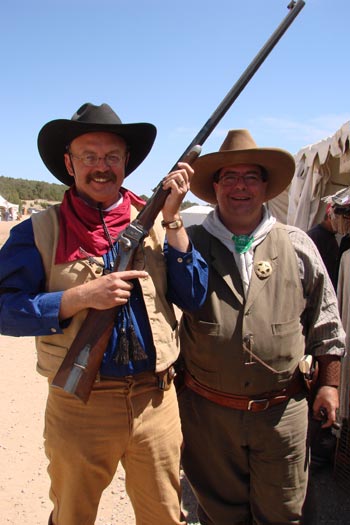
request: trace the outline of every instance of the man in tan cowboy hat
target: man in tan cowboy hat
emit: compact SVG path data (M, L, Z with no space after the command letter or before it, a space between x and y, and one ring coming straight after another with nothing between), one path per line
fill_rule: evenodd
M202 224L190 227L188 232L194 246L199 250L209 266L209 281L207 298L199 311L184 313L180 329L181 353L183 357L185 386L179 396L180 410L184 436L183 466L197 497L200 523L204 525L285 524L300 524L307 483L307 432L308 408L300 368L305 354L312 354L317 361L319 369L318 390L313 407L315 416L320 418L322 408L327 416L323 425L328 427L335 421L338 404L339 361L344 349L344 334L339 318L334 290L315 246L304 232L278 223L271 215L266 202L285 190L294 173L294 159L287 151L271 148L258 148L247 130L234 130L229 132L219 152L199 157L193 165L195 173L191 181L191 190L198 197L216 206Z
M126 487L135 511L136 523L146 525L184 525L180 510L180 450L182 439L176 394L172 383L162 380L178 355L177 324L172 302L185 309L194 309L202 303L206 292L207 268L199 253L193 250L179 216L179 207L189 187L189 179L193 171L188 164L182 163L164 179L163 188L169 191L163 209L163 227L158 219L135 258L142 269L112 272L118 249L116 238L145 205L142 200L122 186L125 177L138 167L151 149L156 133L155 126L146 123L124 124L107 104L96 106L87 102L68 120L53 120L41 129L38 139L39 152L46 166L60 181L70 186L61 204L50 208L13 228L9 239L0 252L0 333L16 336L36 335L39 373L47 377L50 384L81 326L88 308L103 310L119 306L114 329L105 352L99 375L87 404L62 390L50 386L45 417L45 449L49 460L50 494L54 507L49 523L56 525L94 525L102 492L112 480L120 460L126 470ZM167 236L165 256L163 250L165 232Z

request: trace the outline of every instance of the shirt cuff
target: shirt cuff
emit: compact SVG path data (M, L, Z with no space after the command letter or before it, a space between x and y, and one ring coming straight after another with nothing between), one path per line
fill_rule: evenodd
M330 386L337 387L340 385L341 367L341 361L339 356L331 355L324 355L322 356L318 356L317 359L319 369L318 378L318 386Z
M167 258L170 263L172 263L176 262L180 264L192 265L193 263L193 255L192 244L190 244L190 251L185 252L181 252L169 245L167 247Z

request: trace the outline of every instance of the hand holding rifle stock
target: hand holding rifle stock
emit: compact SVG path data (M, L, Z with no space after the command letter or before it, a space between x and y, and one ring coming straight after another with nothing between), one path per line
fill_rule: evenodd
M113 328L116 311L116 307L103 310L91 309L54 379L52 385L61 388L87 402ZM231 89L170 171L174 173L178 168L178 162L186 162L190 164L199 153L200 148L241 92L306 3L302 0L290 2L288 6L289 12L285 18ZM171 185L164 189L162 180L155 189L152 196L136 218L118 237L118 263L115 269L119 272L129 270L136 249L140 246L152 227L158 214L162 209L169 193Z

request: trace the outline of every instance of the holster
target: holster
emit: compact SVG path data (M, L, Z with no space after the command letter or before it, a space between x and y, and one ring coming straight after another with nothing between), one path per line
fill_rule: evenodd
M185 366L183 358L182 359L181 353L177 360L174 364L175 371L174 384L176 389L177 395L179 395L185 387Z
M170 366L169 368L163 371L156 374L158 378L158 388L161 390L166 391L170 389L171 388L171 384L174 380L176 374L174 366Z
M317 389L317 384L319 372L318 363L316 359L314 357L313 362L312 368L309 374L302 374L307 394L307 397L310 403L314 399Z

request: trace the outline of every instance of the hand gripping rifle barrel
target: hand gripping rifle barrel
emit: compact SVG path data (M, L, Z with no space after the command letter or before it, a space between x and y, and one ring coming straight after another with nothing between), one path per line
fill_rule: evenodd
M96 379L102 359L113 329L115 317L118 307L102 311L91 308L77 335L52 382L52 386L61 388L79 398L86 403L88 401L93 384ZM277 28L216 109L189 145L170 171L175 170L179 161L193 162L199 153L200 148L222 118L294 20L306 3L302 0L293 1L288 4L289 13ZM115 267L114 271L121 271L132 267L132 261L136 250L147 236L165 202L168 192L163 190L161 181L155 189L153 194L136 218L120 235L118 239L118 263Z

